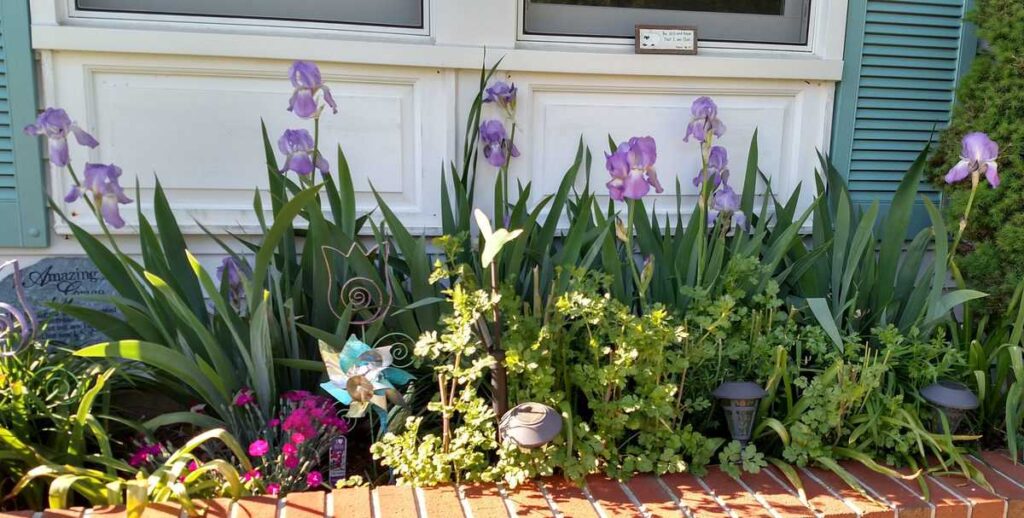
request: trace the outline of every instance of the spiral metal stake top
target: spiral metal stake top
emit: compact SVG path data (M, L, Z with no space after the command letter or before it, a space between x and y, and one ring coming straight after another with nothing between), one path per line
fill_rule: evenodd
M350 324L364 328L384 318L391 307L393 300L391 281L387 271L390 247L386 241L383 245L376 246L362 254L367 258L378 252L377 266L380 276L384 281L383 287L369 278L358 276L347 279L341 286L336 288L336 285L342 278L333 271L331 252L348 259L357 251L358 243L353 243L346 252L330 246L322 247L328 278L329 288L328 292L329 306L333 314L340 319L348 309L350 313Z
M22 349L30 345L34 339L38 326L36 316L26 297L22 284L21 273L17 259L0 263L0 273L10 267L13 271L12 280L14 289L19 307L15 305L13 300L9 303L0 301L0 357L14 355Z
M328 275L329 289L328 296L329 307L334 315L341 320L346 309L350 309L350 324L360 326L363 336L367 327L385 317L393 304L393 297L391 279L387 269L390 255L390 243L386 242L367 251L363 255L368 258L377 253L378 259L375 265L381 278L386 282L382 289L377 282L365 277L352 277L339 286L335 285L341 280L332 267L332 253L348 259L357 251L358 243L353 243L346 252L330 246L321 247ZM391 332L378 338L372 347L387 347L390 352L392 365L400 368L410 366L414 360L411 351L415 339L403 333ZM357 316L369 312L365 317Z

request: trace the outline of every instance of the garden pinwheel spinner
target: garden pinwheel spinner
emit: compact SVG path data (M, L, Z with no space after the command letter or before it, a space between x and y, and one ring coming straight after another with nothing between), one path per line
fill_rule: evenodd
M397 387L407 384L414 378L411 374L393 365L394 361L390 346L385 346L373 348L353 335L347 341L341 351L337 351L324 341L319 342L320 352L328 372L329 380L320 386L340 402L349 406L348 418L362 418L371 407L381 419L381 431L387 427L389 404L404 405L405 401Z

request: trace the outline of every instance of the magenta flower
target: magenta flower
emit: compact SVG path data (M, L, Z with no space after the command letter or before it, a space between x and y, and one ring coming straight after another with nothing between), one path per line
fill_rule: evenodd
M299 464L299 460L297 456L293 455L285 455L284 462L283 461L284 466L288 469L293 469L297 468Z
M729 175L727 150L721 146L713 146L710 150L706 168L707 176L710 177L715 188L719 187L723 182L727 181ZM693 186L700 187L705 178L705 172L703 168L693 179Z
M482 101L486 103L494 103L503 110L510 115L515 111L517 92L517 88L514 83L508 83L504 81L497 81L485 89L486 95Z
M306 129L289 129L284 132L278 141L278 148L286 156L280 172L284 173L291 171L303 176L311 174L315 169L319 169L323 174L330 174L330 165L316 149L314 139Z
M70 160L67 139L68 134L72 133L80 145L94 148L98 146L98 141L75 124L63 109L57 108L46 108L38 117L36 123L25 127L24 132L29 135L44 135L48 138L49 157L52 164L61 167L67 166Z
M261 457L266 454L269 450L269 445L267 441L262 439L259 439L254 441L249 445L248 450L249 455L255 457Z
M308 409L304 408L299 408L292 411L284 420L282 424L283 430L297 433L301 436L306 436L311 437L316 435L316 431L313 418Z
M280 419L276 418L271 418L273 419L268 420L268 426L272 428L276 428L280 423Z
M296 455L298 451L296 446L290 442L286 442L282 447L282 453L287 456L292 456Z
M323 478L322 474L318 471L312 471L307 474L306 482L307 480L307 485L311 488L319 486L323 483Z
M692 118L687 127L687 132L684 138L684 142L688 142L691 136L698 141L703 143L709 134L720 137L724 134L726 128L724 124L717 116L717 106L711 98L706 96L703 96L696 99L691 106L691 112Z
M252 390L248 387L244 387L237 392L232 403L236 406L242 407L251 404L255 401Z
M311 395L301 400L301 406L306 409L312 410L323 410L332 404L327 398L320 396L315 396Z
M652 137L645 137L635 137L619 145L616 151L611 154L606 153L606 167L612 178L606 185L611 198L617 201L625 199L640 199L648 193L652 186L658 194L664 191L658 179L654 166L656 159L656 143Z
M304 400L313 396L313 394L308 391L304 390L292 390L282 394L281 398L286 401L293 402L299 402Z
M276 483L269 483L266 487L267 494L273 496L277 496L280 492L280 488L281 488L280 484Z
M92 193L94 203L100 210L102 218L111 226L115 228L122 228L125 224L119 212L118 204L127 204L133 201L124 194L124 190L119 184L119 178L122 174L122 170L118 166L111 164L100 164L86 163L84 173L84 178L81 186L73 186L63 200L68 203L74 202L83 194L83 190Z
M246 472L242 477L243 482L250 482L248 481L256 480L262 478L262 476L258 468Z
M295 62L290 66L289 74L294 90L289 102L288 110L305 119L318 117L322 110L317 94L322 92L324 101L330 106L335 114L339 111L329 88L323 82L319 68L314 63L300 60Z
M137 468L148 462L162 453L162 449L160 445L156 444L143 444L140 448L133 453L129 460L129 465Z
M506 163L506 155L508 154L512 157L519 157L520 153L516 146L509 140L503 123L495 119L483 121L480 127L480 139L484 146L483 152L484 156L491 165L495 167L503 167Z
M343 419L339 418L335 416L327 416L321 421L324 425L335 428L338 432L344 434L348 432L348 423Z
M746 217L740 209L741 199L739 195L727 184L723 184L721 188L713 195L711 207L708 213L709 224L713 224L720 215L731 216L731 223L738 226L744 226L746 221Z
M296 432L291 434L290 438L291 442L297 445L301 444L306 441L307 438L305 434L298 432Z
M983 132L975 132L965 135L962 142L961 160L945 175L945 180L949 185L961 181L974 174L980 175L984 174L989 183L994 188L998 188L1000 181L996 159L998 158L999 146Z
M148 460L148 456L144 455L137 451L130 458L128 462L130 466L137 468L139 467Z

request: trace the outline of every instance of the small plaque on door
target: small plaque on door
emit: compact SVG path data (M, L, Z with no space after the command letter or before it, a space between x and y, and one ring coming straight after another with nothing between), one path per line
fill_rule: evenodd
M664 54L697 54L697 27L689 26L650 25L635 25L635 53Z

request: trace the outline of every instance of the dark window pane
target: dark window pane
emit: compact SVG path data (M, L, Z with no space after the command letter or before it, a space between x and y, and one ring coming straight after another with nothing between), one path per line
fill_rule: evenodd
M423 0L203 0L76 0L78 8L82 10L128 12L157 14L292 20L313 22L342 23L423 28Z
M635 8L711 12L761 14L771 14L778 15L782 14L784 6L784 0L534 0L535 3L627 8Z
M632 38L636 24L684 25L697 27L699 41L716 41L802 45L807 43L811 0L528 0L525 4L524 28L527 34L594 37Z

